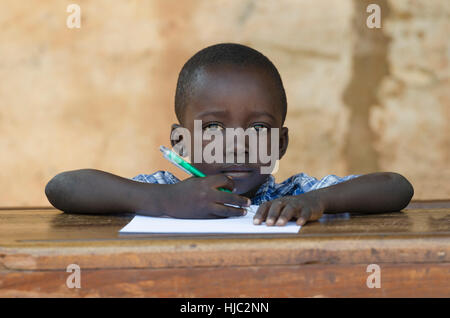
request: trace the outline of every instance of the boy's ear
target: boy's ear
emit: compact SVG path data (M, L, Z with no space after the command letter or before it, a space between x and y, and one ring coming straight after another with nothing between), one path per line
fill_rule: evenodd
M279 135L280 140L279 145L279 159L281 159L283 157L287 150L289 141L288 130L288 128L286 127L282 127L280 131L280 137Z

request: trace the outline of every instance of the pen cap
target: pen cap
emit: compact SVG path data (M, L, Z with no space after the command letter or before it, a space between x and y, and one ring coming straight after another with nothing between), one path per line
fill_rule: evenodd
M161 145L159 150L163 153L163 157L170 161L173 164L179 168L187 173L196 177L206 177L206 175L188 163L169 149ZM219 188L220 191L227 192L233 192L228 189L223 188Z

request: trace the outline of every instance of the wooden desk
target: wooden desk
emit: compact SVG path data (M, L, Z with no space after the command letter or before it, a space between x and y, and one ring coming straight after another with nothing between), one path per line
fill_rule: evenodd
M345 215L307 225L297 235L231 235L171 236L167 235L123 236L118 234L119 229L131 220L131 216L111 216L69 215L53 209L0 209L0 297L24 296L29 297L132 297L136 296L157 297L373 297L450 297L450 208L428 209L421 207L396 213L369 215ZM78 264L81 269L81 289L71 289L66 286L66 279L71 273L65 272L68 264ZM368 264L378 264L381 269L381 288L367 288L366 281L369 275L366 271Z

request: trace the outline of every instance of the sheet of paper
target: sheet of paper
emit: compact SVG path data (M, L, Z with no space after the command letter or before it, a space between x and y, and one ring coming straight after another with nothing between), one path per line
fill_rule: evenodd
M298 233L301 227L296 225L295 221L289 222L284 226L268 226L264 223L257 225L253 225L253 217L257 210L258 206L252 205L247 209L248 213L244 216L238 217L233 217L222 219L181 219L161 217L135 216L130 223L120 230L120 233L160 233L175 234L200 233L209 234L216 233L221 234L225 233L234 234L261 233Z

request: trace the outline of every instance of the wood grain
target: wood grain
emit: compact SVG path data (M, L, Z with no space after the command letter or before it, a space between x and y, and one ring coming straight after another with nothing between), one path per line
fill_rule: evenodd
M233 267L219 267L164 269L125 269L81 270L81 289L69 289L65 283L69 274L64 271L9 273L0 273L0 297L170 297L342 297L448 297L450 293L448 282L450 271L450 264L381 264L381 288L368 288L366 282L368 275L365 265L288 265Z
M336 215L304 226L298 234L252 235L119 235L118 230L130 221L132 216L69 215L56 210L39 209L35 210L0 210L0 297L93 297L282 297L449 297L450 259L450 209L412 209L397 213L367 215L347 214ZM79 264L82 272L82 289L68 289L64 283L70 274L65 268L72 263ZM368 264L378 264L381 268L382 284L380 289L369 289L365 284L368 274L366 270Z

